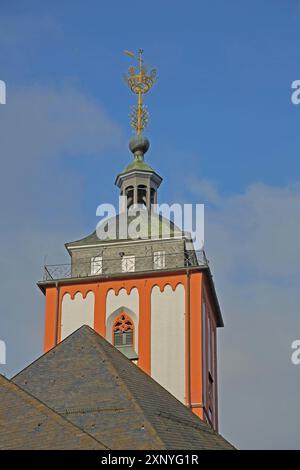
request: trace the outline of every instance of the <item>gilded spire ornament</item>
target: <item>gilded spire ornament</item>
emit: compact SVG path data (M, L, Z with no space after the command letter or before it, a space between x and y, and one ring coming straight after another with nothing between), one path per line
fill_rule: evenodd
M149 114L143 102L143 95L151 89L157 78L157 74L156 69L152 69L149 73L145 64L142 58L143 50L139 49L138 56L129 51L124 51L126 55L138 61L138 67L130 66L128 70L128 75L124 75L124 78L132 92L136 94L138 98L137 105L132 106L130 115L130 121L131 125L135 130L137 135L141 134L142 130L147 126L149 118Z

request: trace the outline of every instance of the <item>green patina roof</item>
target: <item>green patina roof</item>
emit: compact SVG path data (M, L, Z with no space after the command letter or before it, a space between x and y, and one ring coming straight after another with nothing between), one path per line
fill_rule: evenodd
M145 240L151 239L151 234L157 234L157 238L164 238L168 236L172 237L179 236L183 236L184 232L171 221L165 218L160 214L152 214L147 215L148 219L148 234L149 238L145 237ZM66 243L66 247L71 248L75 246L103 243L104 241L110 242L114 241L119 243L122 241L128 240L131 238L119 238L119 220L120 214L115 217L111 217L110 219L106 219L103 223L103 227L108 226L109 223L116 223L116 238L108 237L104 239L98 238L96 231L84 238L72 242ZM127 220L128 226L136 217L128 215ZM142 234L146 236L146 232Z
M136 170L142 171L155 172L151 166L146 163L143 159L139 159L135 158L133 162L128 165L123 171L121 174L129 173L130 172Z

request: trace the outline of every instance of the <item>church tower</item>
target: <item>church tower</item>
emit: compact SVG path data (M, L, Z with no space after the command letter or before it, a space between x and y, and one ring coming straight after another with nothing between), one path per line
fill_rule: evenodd
M217 328L224 326L210 269L204 252L197 253L191 246L191 241L185 232L157 212L158 190L163 178L145 161L145 155L149 148L149 142L142 132L148 120L147 112L142 102L143 95L151 88L156 79L155 71L147 72L140 50L138 57L138 67L130 67L127 81L132 91L137 94L138 102L132 113L132 124L136 132L129 145L134 160L116 177L116 185L119 189L122 202L119 214L103 221L91 235L65 245L70 257L70 265L45 266L44 280L37 283L45 296L45 325L44 348L48 351L84 324L91 326L125 355L201 418L218 431L217 360ZM131 232L130 227L137 228L134 236ZM133 53L127 53L134 59ZM139 217L136 224L136 212Z

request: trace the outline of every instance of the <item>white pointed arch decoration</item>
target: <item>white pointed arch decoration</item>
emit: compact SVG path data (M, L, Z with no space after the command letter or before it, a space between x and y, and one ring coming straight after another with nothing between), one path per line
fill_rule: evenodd
M186 356L185 347L185 288L181 282L172 287L168 282L163 289L157 285L153 286L151 293L151 376L178 399L184 403L186 399L185 376L185 360Z
M84 295L80 292L76 292L74 296L72 296L68 293L65 293L62 300L61 311L61 340L62 340L71 334L76 330L82 326L87 325L94 329L94 314L95 296L93 292L89 291Z
M117 295L113 289L110 289L107 294L106 301L106 338L112 345L113 341L112 333L113 329L113 325L117 317L123 313L131 318L134 325L134 329L135 333L134 338L134 351L138 354L139 309L139 294L138 289L134 287L129 293L123 288L119 290Z

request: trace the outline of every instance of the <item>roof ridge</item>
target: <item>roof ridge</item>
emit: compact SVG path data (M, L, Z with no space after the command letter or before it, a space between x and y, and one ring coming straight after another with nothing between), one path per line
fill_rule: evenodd
M51 407L43 402L38 398L17 384L8 379L1 374L0 375L0 385L2 384L4 387L13 393L19 395L24 401L28 403L40 412L50 418L53 418L58 424L62 423L63 425L67 426L71 433L79 437L79 433L74 431L76 430L80 432L80 434L85 434L99 444L103 445L108 451L110 449L102 442L66 418L61 414L56 411Z
M106 427L101 415L101 411L116 411L115 407L122 409L122 415L117 413L116 420L121 419L122 429L126 431L129 426L132 433L129 441L123 438L124 446L135 446L135 442L140 446L148 445L154 449L181 448L234 448L220 434L212 431L209 426L173 395L142 369L130 361L113 345L91 327L83 325L52 349L16 375L16 385L27 393L27 386L36 400L35 394L43 400L48 408L107 448L101 440L103 436L109 447L119 445L116 433L118 420L114 423L113 432L106 434ZM51 394L51 374L57 378L58 396ZM77 388L71 401L65 398L67 385ZM90 412L95 413L95 429L89 428ZM87 364L87 371L82 376L78 371ZM81 355L81 361L78 365L74 351ZM107 419L114 419L115 414L107 413ZM81 414L87 412L86 418L81 418ZM28 369L34 364L32 373ZM41 364L35 364L40 360ZM48 400L51 406L47 406ZM125 418L129 420L127 425Z
M90 330L94 331L92 328L85 324L81 326L77 329L78 330L73 331L70 335L66 337L50 349L37 358L31 363L26 366L11 378L10 380L14 382L15 379L22 373L32 366L41 359L45 357L49 354L57 347L59 347L74 335L82 329L84 330L88 328Z

